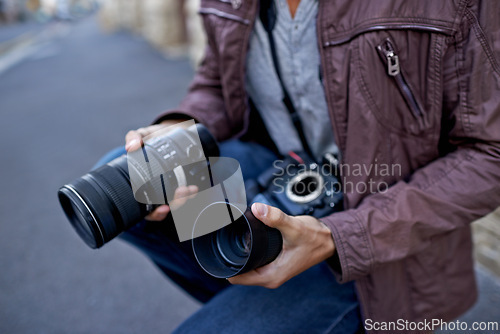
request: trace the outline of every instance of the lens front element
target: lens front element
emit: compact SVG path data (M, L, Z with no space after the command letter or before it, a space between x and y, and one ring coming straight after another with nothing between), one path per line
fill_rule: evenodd
M199 215L195 223L193 235L197 228L202 228L203 224L210 224L210 220L222 216L218 213L227 210L238 214L239 218L231 222L227 222L226 226L214 232L192 239L193 251L200 266L211 275L218 278L228 278L246 272L264 265L274 260L281 251L283 242L281 234L277 229L270 228L255 218L249 208L243 214L237 206L226 202L216 202L206 207Z

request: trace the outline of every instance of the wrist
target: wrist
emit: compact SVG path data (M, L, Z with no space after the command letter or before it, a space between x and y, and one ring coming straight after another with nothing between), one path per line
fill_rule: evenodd
M322 221L318 220L320 224L321 228L321 232L325 241L324 242L324 248L323 246L324 254L323 253L324 259L325 260L333 256L334 256L336 250L334 240L330 229Z

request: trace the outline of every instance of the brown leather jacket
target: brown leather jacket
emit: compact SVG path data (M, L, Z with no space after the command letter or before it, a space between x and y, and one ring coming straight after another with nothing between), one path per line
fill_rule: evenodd
M364 318L379 321L438 319L450 320L460 315L474 303L477 295L473 267L470 222L492 211L500 202L500 1L431 0L410 1L320 0L317 28L323 79L333 132L341 151L345 184L389 184L389 188L383 193L369 194L369 190L345 189L345 211L322 219L332 231L340 264L335 270L340 282L355 280ZM177 114L187 115L205 123L220 141L246 133L249 123L249 106L244 84L245 60L249 38L258 10L258 0L202 0L200 11L208 37L206 53L188 94L179 108L162 115L159 120ZM375 164L400 167L396 174L368 169ZM369 166L361 173L354 173L348 166ZM394 55L398 56L399 72ZM387 61L394 65L389 69Z

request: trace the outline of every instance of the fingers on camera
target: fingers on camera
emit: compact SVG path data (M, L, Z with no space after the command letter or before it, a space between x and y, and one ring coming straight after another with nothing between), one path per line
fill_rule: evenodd
M126 142L125 149L128 151L132 151L136 150L140 148L142 144L142 136L139 130L134 130L128 132L125 138Z
M165 205L162 205L157 208L151 213L147 216L146 217L147 220L158 221L164 220L167 216L170 211L170 210L169 206Z
M185 204L187 200L192 198L196 195L198 191L198 187L194 185L188 185L190 186L185 186L177 188L174 194L174 198L170 203L172 209L174 210Z

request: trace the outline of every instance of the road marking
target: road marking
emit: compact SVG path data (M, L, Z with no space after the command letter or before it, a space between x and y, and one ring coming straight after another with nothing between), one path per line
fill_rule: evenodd
M6 71L30 56L36 52L40 48L35 43L34 39L24 42L2 56L0 58L0 75Z
M45 55L43 52L35 58L35 53L44 47L50 44L50 41L57 37L61 38L67 36L70 32L70 28L67 26L58 25L46 28L37 35L30 38L23 38L26 40L21 40L19 43L4 54L0 56L0 76L2 74L14 66L31 57L34 59L40 59L57 54L58 49L46 50Z

